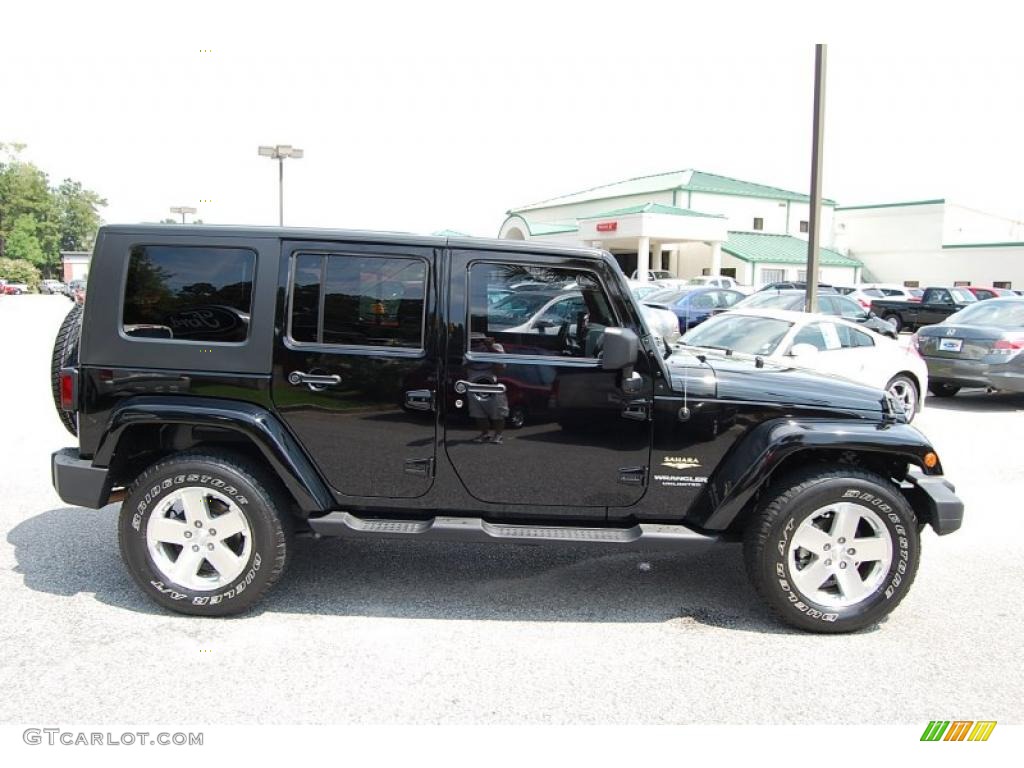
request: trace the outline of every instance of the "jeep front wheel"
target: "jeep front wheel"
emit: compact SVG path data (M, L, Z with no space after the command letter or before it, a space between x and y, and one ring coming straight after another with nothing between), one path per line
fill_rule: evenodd
M746 529L744 556L749 577L757 591L784 621L803 630L826 633L851 632L876 623L889 614L904 598L916 574L919 558L919 540L916 516L896 487L880 475L854 468L814 469L786 478L771 488Z
M247 461L224 455L186 452L153 465L136 480L122 505L119 521L119 539L122 556L131 575L149 598L163 607L183 614L219 616L239 613L248 609L274 584L283 572L290 547L291 520L287 515L287 500L272 478Z

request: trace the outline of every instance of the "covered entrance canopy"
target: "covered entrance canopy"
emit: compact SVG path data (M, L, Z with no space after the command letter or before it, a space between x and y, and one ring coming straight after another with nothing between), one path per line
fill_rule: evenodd
M688 209L655 203L644 204L581 217L577 221L579 240L616 253L635 253L637 279L644 281L649 279L649 269L660 270L666 268L663 261L663 251L669 251L667 269L674 275L679 275L679 248L686 243L706 243L712 247L711 274L719 275L721 268L721 246L728 238L727 220L724 216L702 213Z

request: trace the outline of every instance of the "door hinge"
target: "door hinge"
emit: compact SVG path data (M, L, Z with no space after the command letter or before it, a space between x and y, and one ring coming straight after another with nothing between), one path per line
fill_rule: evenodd
M618 480L619 484L644 486L646 483L648 469L645 465L641 467L633 467L619 468L618 473Z
M404 463L404 472L411 475L425 477L433 477L434 457L422 459L407 459Z

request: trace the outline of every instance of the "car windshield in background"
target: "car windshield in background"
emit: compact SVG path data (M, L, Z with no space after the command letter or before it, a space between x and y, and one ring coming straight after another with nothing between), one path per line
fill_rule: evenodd
M1019 329L1024 328L1024 302L1016 301L1008 301L1004 302L988 300L964 309L947 318L947 323L952 323L989 326L1011 329Z
M512 293L491 304L490 314L493 322L499 322L503 324L512 325L530 318L547 302L557 295L557 290L549 293Z
M953 288L949 290L957 303L973 303L979 300L977 298L970 290L959 288Z
M644 299L644 303L650 304L673 305L688 292L687 290L671 289L665 289L649 295Z
M742 308L777 309L787 310L801 307L804 301L802 292L798 294L790 293L766 292L760 292L741 301Z
M699 347L724 349L752 355L769 355L774 351L792 326L791 322L775 318L767 318L741 314L729 313L713 317L685 335L680 342L684 344Z
M659 286L653 285L655 286L636 286L631 289L632 294L639 300L643 300L648 297L654 294L664 292L665 289Z

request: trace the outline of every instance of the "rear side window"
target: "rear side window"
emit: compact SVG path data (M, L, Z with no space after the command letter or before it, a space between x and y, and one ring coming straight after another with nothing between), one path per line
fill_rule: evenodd
M199 246L142 245L131 247L122 314L122 332L132 337L215 343L242 343L248 336L257 253L249 249Z
M422 348L427 274L427 265L423 260L414 258L346 255L300 254L294 262L290 336L296 342L358 346Z

